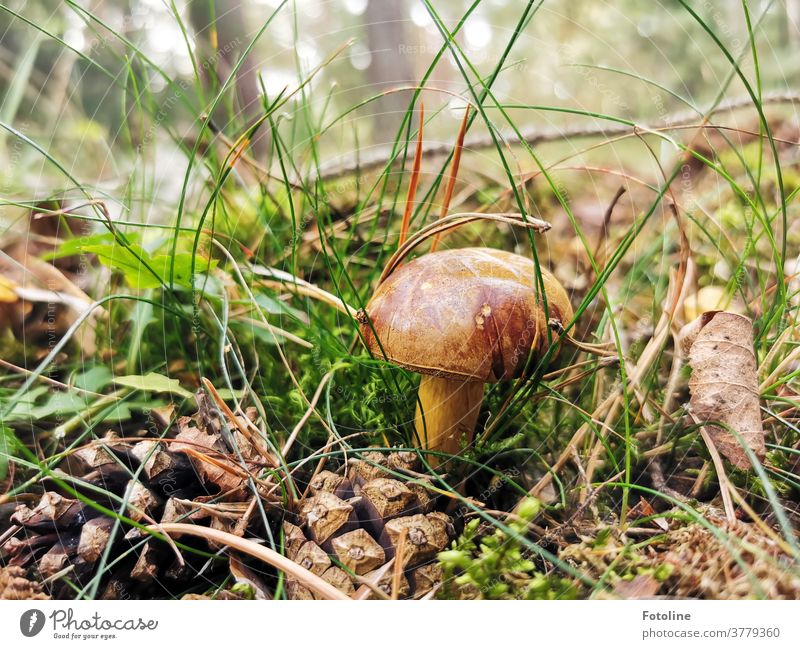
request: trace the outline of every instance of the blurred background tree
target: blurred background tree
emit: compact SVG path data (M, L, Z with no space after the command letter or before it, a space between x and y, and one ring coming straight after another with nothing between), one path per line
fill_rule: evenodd
M326 124L359 102L421 79L443 42L422 1L335 0L97 0L89 5L72 0L9 1L0 10L0 118L53 150L58 159L75 161L76 172L86 183L109 181L143 157L152 161L155 176L165 167L177 172L176 143L196 139L198 120L250 44L251 51L237 71L235 89L219 103L213 121L230 138L235 139L262 113L264 104L297 87L298 81L349 40L351 44L280 111L290 130L287 147L302 147L310 132L302 123ZM642 80L650 79L700 107L713 97L731 66L676 0L650 4L625 0L599 4L588 0L554 0L543 3L521 35L492 91L499 100L514 106L543 105L588 109L626 117L654 119L687 106L675 97ZM770 46L762 48L763 87L780 91L797 86L800 0L753 6L753 10L770 7L757 36ZM412 94L397 91L367 104L339 123L315 144L323 154L341 155L365 145L391 142ZM522 6L512 0L485 0L472 10L457 40L480 75L488 75L504 49ZM698 10L733 52L747 48L746 27L739 0L697 3ZM461 115L450 95L432 90L423 96L430 115L444 109L426 130L426 138L451 140ZM446 53L427 82L429 88L465 94L467 86L450 55ZM510 116L521 125L562 126L576 117L512 107ZM472 3L465 0L445 0L434 4L443 21L452 29ZM31 166L3 164L9 187L24 177L30 187ZM270 128L264 128L252 154L266 165ZM253 44L263 24L279 8L270 25ZM743 93L734 81L729 94ZM745 73L752 71L752 62L744 60ZM38 158L36 173L47 173ZM12 155L5 135L5 157ZM29 150L16 155L37 158Z
M411 66L407 57L401 54L408 41L406 36L407 4L402 0L390 2L382 2L378 0L368 0L364 17L369 60L365 71L370 91L376 94L400 86L413 84L414 80ZM408 105L408 96L403 93L390 93L383 97L373 105L375 133L386 133L396 130L400 120Z

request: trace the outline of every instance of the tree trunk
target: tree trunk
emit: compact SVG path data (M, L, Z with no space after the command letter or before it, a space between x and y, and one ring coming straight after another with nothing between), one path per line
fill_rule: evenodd
M371 62L365 73L372 93L376 94L394 87L410 84L414 82L413 78L411 53L414 51L406 36L405 23L409 18L407 3L403 0L369 0L365 15L368 48L371 54ZM373 138L376 143L385 143L393 140L396 131L409 104L410 96L408 92L390 94L371 104L373 114L374 134Z
M241 0L190 0L189 7L190 20L195 31L197 44L197 63L207 85L215 69L220 85L229 76L250 41L251 33L246 27L244 4ZM215 116L220 126L231 123L241 128L253 123L262 112L258 79L258 65L251 51L236 74L236 99L232 115L222 113L226 109L220 108ZM261 129L250 146L258 157L268 150L268 135ZM211 28L212 21L217 31Z
M786 0L786 26L789 46L795 48L800 47L800 0Z

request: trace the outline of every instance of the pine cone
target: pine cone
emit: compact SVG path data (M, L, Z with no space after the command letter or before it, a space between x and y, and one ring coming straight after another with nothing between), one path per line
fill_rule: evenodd
M369 598L393 597L392 589L397 585L397 597L424 597L442 580L435 564L436 554L447 546L455 534L448 515L437 510L437 492L423 482L416 453L368 451L334 471L321 471L309 479L306 496L287 510L276 479L262 469L274 460L238 429L224 435L218 416L201 396L197 415L178 419L176 426L157 439L145 437L134 443L113 433L69 455L49 478L42 479L38 505L19 505L8 521L19 528L0 546L0 558L20 593L73 599L76 587L87 587L101 570L98 597L112 599L169 597L201 588L208 593L208 583L221 583L231 575L244 584L254 584L259 596L268 596L278 586L277 574L259 563L246 568L236 554L226 553L230 561L209 561L208 555L224 549L199 539L190 542L205 555L181 551L181 561L171 546L142 532L136 525L179 522L202 525L246 538L282 540L285 555L346 594ZM111 511L118 511L125 502L122 520L102 513L64 488L64 483ZM285 591L291 599L314 599L312 591L288 578ZM255 508L253 484L261 501Z
M337 472L321 471L310 480L308 497L297 505L294 519L298 526L286 520L283 525L285 551L288 557L310 570L349 595L355 592L368 598L393 597L392 589L397 581L397 598L422 598L441 584L442 572L435 562L437 553L445 549L454 537L455 531L449 516L437 510L436 494L418 478L417 454L408 452L382 453L372 450L351 461ZM286 590L290 599L313 599L313 593L290 579ZM399 581L394 567L397 560L402 564Z

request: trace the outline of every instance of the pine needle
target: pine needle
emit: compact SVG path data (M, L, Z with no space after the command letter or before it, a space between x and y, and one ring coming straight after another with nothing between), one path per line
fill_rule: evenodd
M415 198L419 180L423 145L424 103L420 103L420 111L419 124L416 149L414 158L412 175L410 181L401 228L399 241L398 245L401 246L406 240Z
M453 159L450 172L440 213L440 220L446 217L452 197L458 173L465 134L470 112L467 104L458 135L453 154ZM430 251L434 253L437 249L441 236L441 231L434 236Z

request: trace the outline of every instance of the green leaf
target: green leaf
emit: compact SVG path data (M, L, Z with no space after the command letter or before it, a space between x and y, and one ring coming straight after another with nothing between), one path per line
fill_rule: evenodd
M170 264L173 257L165 254L152 255L137 243L131 243L126 247L108 237L112 235L104 234L91 237L67 240L56 253L51 254L50 258L62 257L81 253L96 255L101 263L123 274L127 282L131 287L140 289L159 288L169 275ZM196 273L204 273L216 266L217 260L211 261L199 255L185 252L174 255L174 275L176 285L188 288L192 287L192 264Z
M190 253L177 253L174 257L174 277L175 284L188 288L192 288L192 264L194 260L194 266L195 274L204 273L218 265L216 260L211 261L199 255L195 256ZM159 255L152 259L152 267L164 278L169 277L170 261L173 257L166 255Z
M31 389L19 399L11 412L7 414L6 421L37 421L51 418L55 416L62 417L67 417L85 410L89 405L88 400L79 394L72 392L53 391L46 385Z
M87 248L91 246L103 245L110 246L114 245L114 236L110 233L103 233L101 234L89 235L65 240L56 250L43 254L42 259L47 260L58 259L87 252Z
M124 400L113 405L107 412L101 421L107 423L119 423L132 419L134 411L141 413L149 411L167 404L161 400L150 397L146 399L134 400Z
M93 392L98 392L110 383L112 379L112 373L106 366L98 365L88 369L85 371L75 375L72 382L76 388Z
M171 379L163 375L151 372L145 375L130 375L117 377L113 380L117 385L128 387L147 392L163 392L175 394L182 397L191 398L194 396L191 392L181 387L178 379Z

